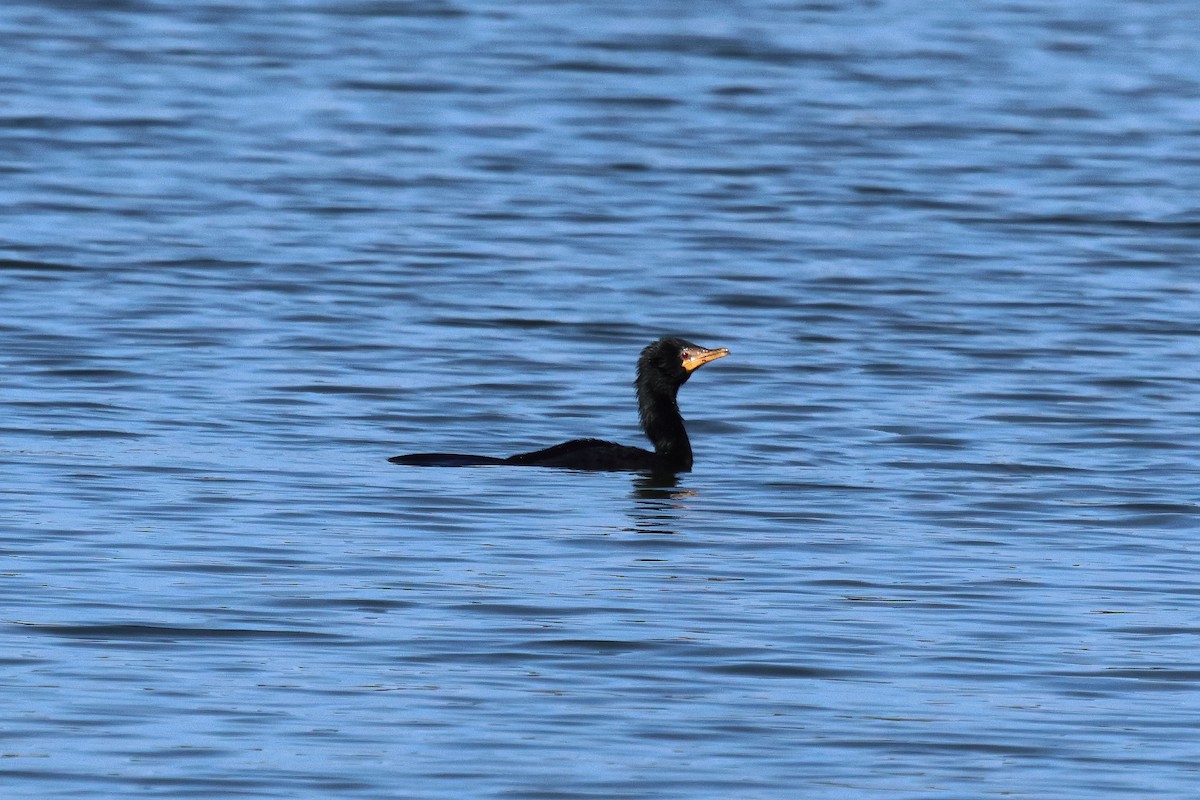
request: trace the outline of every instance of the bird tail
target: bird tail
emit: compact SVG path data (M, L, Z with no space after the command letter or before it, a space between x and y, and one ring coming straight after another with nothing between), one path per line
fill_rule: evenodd
M388 459L391 463L414 466L458 467L492 465L504 463L506 459L486 456L446 453L417 453L392 457Z

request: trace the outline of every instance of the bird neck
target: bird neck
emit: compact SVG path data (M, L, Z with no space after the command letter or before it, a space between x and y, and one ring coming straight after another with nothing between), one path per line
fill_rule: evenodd
M644 432L653 445L656 453L670 469L691 470L693 455L682 417L677 406L676 397L677 388L655 390L642 384L638 384L639 414Z

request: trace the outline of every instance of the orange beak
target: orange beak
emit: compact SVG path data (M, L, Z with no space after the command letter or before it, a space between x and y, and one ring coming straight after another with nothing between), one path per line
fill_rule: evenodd
M682 358L682 365L686 372L690 373L699 367L709 362L726 356L730 354L729 350L725 348L708 349L700 348L689 348L683 351Z

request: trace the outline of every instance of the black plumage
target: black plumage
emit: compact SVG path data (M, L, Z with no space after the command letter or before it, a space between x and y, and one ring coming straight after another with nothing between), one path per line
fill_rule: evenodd
M596 439L577 439L543 449L511 456L506 458L448 453L423 453L398 456L388 459L393 463L417 466L460 466L505 465L554 467L581 470L624 470L662 472L685 472L691 470L693 463L692 449L676 399L678 390L699 366L729 354L725 348L707 349L676 337L665 337L645 347L638 359L636 385L639 415L643 430L654 447L652 451Z

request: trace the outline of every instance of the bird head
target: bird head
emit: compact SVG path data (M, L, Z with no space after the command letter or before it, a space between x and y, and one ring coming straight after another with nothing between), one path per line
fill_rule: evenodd
M638 381L661 382L677 388L687 381L693 372L701 366L713 360L729 355L729 350L725 348L708 349L677 337L667 336L649 345L642 351L638 364Z

